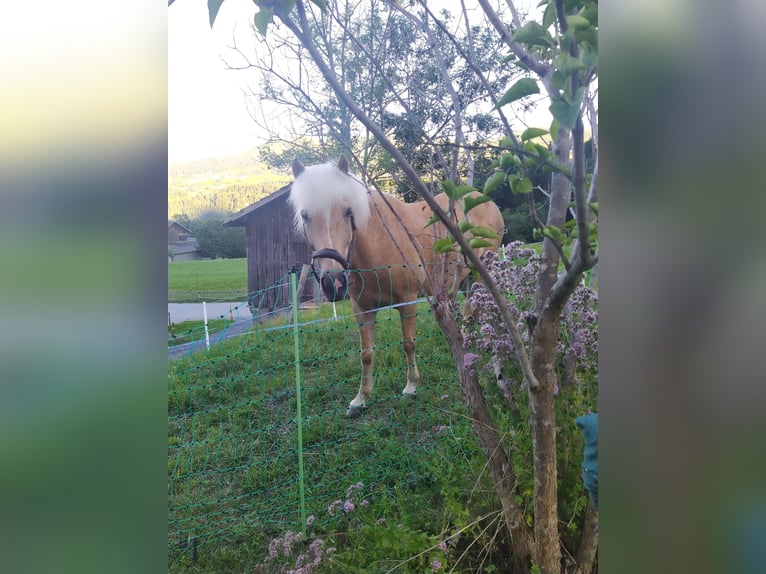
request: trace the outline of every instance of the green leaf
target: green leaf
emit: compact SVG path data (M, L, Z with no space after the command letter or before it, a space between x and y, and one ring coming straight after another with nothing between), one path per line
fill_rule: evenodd
M499 143L500 147L507 148L512 148L514 145L513 139L508 136L506 136L501 139Z
M538 154L541 158L548 159L551 155L551 154L550 150L546 147L542 145L538 144L534 144Z
M571 27L576 28L586 28L590 26L590 22L584 17L579 15L566 15L567 24Z
M450 252L455 250L453 244L452 240L448 239L437 239L433 244L433 250L438 253L443 253Z
M512 85L501 98L495 107L496 110L507 104L532 94L539 93L539 87L536 81L530 78L522 78Z
M551 123L550 130L551 135L554 140L557 138L558 131L560 126L559 122L554 118Z
M458 198L457 189L453 181L449 180L445 180L441 183L445 193L449 198L454 200Z
M569 103L562 99L556 99L550 104L549 109L554 119L558 121L560 125L569 129L573 129L580 110L580 103Z
M468 242L469 246L473 249L475 249L487 247L491 247L493 244L485 239L481 238L473 237Z
M589 205L589 206L593 212L597 215L598 215L598 202L592 202L587 204Z
M281 18L287 18L292 11L295 6L296 0L282 0L278 2L269 7Z
M552 239L558 241L562 241L563 237L560 229L554 226L547 225L542 229L542 234Z
M511 189L514 194L524 194L532 192L533 186L531 181L528 177L520 176L522 177L514 178L511 182Z
M486 181L483 189L485 194L489 193L498 187L505 182L506 177L506 173L503 171L499 171L492 174Z
M500 158L499 162L499 166L503 169L507 169L513 166L518 165L519 161L517 157L513 154L508 152L503 152Z
M424 230L435 223L439 222L440 220L439 216L435 214L433 214L429 219L424 226Z
M537 155L538 151L536 145L531 142L528 141L524 143L523 148L526 152L533 156Z
M545 30L548 30L553 24L557 17L556 13L555 2L551 1L546 8L543 17L543 23L542 25Z
M472 228L472 232L475 237L482 237L492 239L497 239L498 237L494 230L485 226L476 225Z
M458 197L462 197L476 190L477 189L472 186L463 184L457 187L457 195Z
M473 223L466 220L461 220L463 221L458 222L458 229L463 233L474 227Z
M538 128L528 128L521 134L520 138L522 142L539 137L545 135L549 133L549 131L544 129Z
M491 201L491 198L485 195L480 195L478 196L467 196L463 198L463 209L464 213L467 213L477 206L484 202Z
M212 28L220 8L224 0L208 0L208 6L210 27Z
M273 13L271 8L265 7L261 7L260 11L254 15L254 25L261 35L265 37L267 32L268 26L273 20Z
M555 69L560 72L567 75L587 68L587 67L581 58L575 58L566 53L562 53L554 60L553 64Z
M512 41L523 43L530 45L553 46L553 40L542 25L534 21L530 21L512 34Z

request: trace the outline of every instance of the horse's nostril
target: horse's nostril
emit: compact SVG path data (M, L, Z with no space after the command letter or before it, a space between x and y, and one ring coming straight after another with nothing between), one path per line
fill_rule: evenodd
M346 297L348 286L348 282L345 273L328 271L322 275L321 280L322 289L329 300L334 301L340 300Z

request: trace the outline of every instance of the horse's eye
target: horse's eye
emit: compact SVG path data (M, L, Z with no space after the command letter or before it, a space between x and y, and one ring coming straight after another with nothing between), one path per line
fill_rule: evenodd
M352 217L353 213L351 208L347 208L344 214L344 217L348 218Z
M303 211L301 214L302 219L306 224L309 220L309 217L307 213L308 212Z

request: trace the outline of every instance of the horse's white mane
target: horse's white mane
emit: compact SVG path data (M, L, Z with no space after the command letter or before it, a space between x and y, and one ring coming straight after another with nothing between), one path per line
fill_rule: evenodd
M364 228L369 219L370 213L367 188L359 180L356 176L344 173L332 163L327 163L306 167L295 180L292 185L289 198L295 213L295 225L297 229L301 229L303 222L301 214L305 211L310 215L314 215L330 209L334 204L340 204L344 207L350 207L353 213L355 225L359 228Z

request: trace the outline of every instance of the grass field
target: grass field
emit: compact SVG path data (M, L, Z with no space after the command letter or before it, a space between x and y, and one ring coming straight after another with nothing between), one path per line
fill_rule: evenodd
M454 515L467 502L474 508L494 511L492 491L461 398L453 361L442 336L424 304L419 310L418 355L421 383L416 399L401 398L406 375L398 313L391 310L378 313L374 395L361 419L350 421L344 413L349 400L356 394L359 379L358 332L347 302L338 305L338 320L318 320L331 314L331 306L301 312L300 344L302 379L302 414L307 514L315 515L314 534L330 537L338 549L332 563L315 572L382 572L422 551L424 558L401 565L397 572L423 572L428 551L454 522L469 518ZM297 454L296 399L293 330L280 319L243 338L218 344L208 352L170 362L169 387L169 571L174 572L248 572L266 556L270 540L288 530L300 531ZM358 494L354 523L346 514L330 516L327 507L345 498L348 487L361 481L364 486ZM198 558L188 551L193 544ZM367 556L360 549L370 546Z
M453 358L426 304L418 305L417 357L421 380L416 399L405 399L400 395L407 376L398 314L394 309L378 312L375 348L375 389L363 416L349 421L345 409L359 387L359 348L357 324L347 301L337 304L338 318L331 321L332 305L299 311L297 335L285 315L255 326L252 332L168 363L168 568L171 573L298 572L296 553L307 552L318 539L335 551L331 559L325 556L313 574L348 573L431 572L434 559L445 566L438 572L510 572L510 550L503 536L498 503L463 401ZM532 485L528 416L522 391L518 393L518 406L505 409L490 366L479 371L489 405L501 429L510 429L502 438L505 449L517 460L517 499L526 501L527 522L531 525ZM580 481L581 439L570 414L560 413L561 437L572 437L559 451L559 494L572 504L562 507L571 540L578 538L580 519L587 500ZM299 460L304 464L306 516L315 517L307 540L296 542L292 553L268 562L276 540L286 549L288 537L301 530ZM597 406L594 380L560 392L575 395L579 402L561 402L560 407L584 412ZM219 261L197 262L198 276L210 276ZM295 375L300 368L300 418Z
M214 299L229 300L245 300L247 293L247 262L245 258L235 259L200 260L168 263L168 302L179 302L200 301L198 293L202 292L208 294L208 300Z

